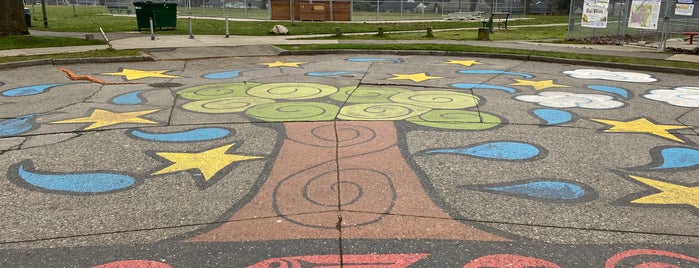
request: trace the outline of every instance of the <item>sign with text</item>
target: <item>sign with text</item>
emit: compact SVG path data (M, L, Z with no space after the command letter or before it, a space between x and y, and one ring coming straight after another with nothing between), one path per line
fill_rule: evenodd
M597 28L606 28L607 24L608 10L609 3L608 0L585 0L584 2L582 20L581 27Z

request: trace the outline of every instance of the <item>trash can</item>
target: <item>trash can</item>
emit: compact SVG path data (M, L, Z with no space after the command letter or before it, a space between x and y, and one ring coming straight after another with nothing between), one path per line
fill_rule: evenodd
M176 28L177 18L177 3L154 2L149 1L145 2L133 2L135 9L138 29L139 31L143 28L150 29L150 24L149 20L152 16L153 20L154 28L162 29L164 27Z
M29 27L31 26L31 16L30 9L28 8L24 8L24 13L26 26Z
M477 40L490 40L489 37L489 32L490 34L489 28L485 28L481 27L482 28L478 28L478 31Z

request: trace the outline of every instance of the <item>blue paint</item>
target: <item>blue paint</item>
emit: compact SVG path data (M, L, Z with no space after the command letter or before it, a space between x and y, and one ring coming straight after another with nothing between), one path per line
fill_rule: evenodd
M124 94L123 94L112 99L112 102L116 104L123 105L134 105L142 103L143 101L139 96L139 94L143 91L134 91L136 92L132 92Z
M232 70L234 71L229 71L213 73L204 75L203 77L209 79L224 79L235 78L240 76L241 71L237 70Z
M566 111L554 109L549 109L543 108L541 109L537 109L533 111L535 115L547 122L547 125L555 125L565 123L571 121L573 117L571 113Z
M489 159L504 160L526 160L538 156L541 152L541 150L534 146L523 142L491 142L471 147L433 150L427 151L427 153L436 153L459 154L467 155Z
M35 127L30 121L31 119L40 116L37 114L30 114L28 115L24 115L16 118L0 121L0 137L4 137L9 136L20 134L28 131Z
M212 140L222 138L228 136L231 132L230 130L223 128L198 128L196 129L171 133L149 133L138 130L132 130L130 134L138 138L146 140L166 142L188 142Z
M63 85L61 84L45 84L41 85L38 85L22 87L7 90L2 92L2 96L15 97L26 96L40 94L45 92L49 89L58 86Z
M119 174L105 173L64 174L41 174L32 172L25 170L24 165L20 163L19 168L19 175L23 180L32 185L45 190L65 192L76 193L103 193L123 189L131 186L135 184L136 180L129 176Z
M400 59L386 58L348 58L345 60L352 62L365 62L384 61L391 61L397 63L401 63L404 61Z
M516 89L511 88L502 86L493 85L485 84L463 83L457 83L450 86L461 89L493 89L505 91L509 93L516 93Z
M628 100L629 94L627 90L622 88L604 85L588 85L587 88L593 90L605 92L615 94L620 96Z
M317 77L326 77L339 76L341 75L352 74L356 72L346 71L331 71L327 72L310 72L305 75Z
M534 77L535 76L529 74L516 72L511 72L499 70L475 69L477 70L463 70L459 71L459 73L464 74L496 74L501 75L499 74L515 75L523 77L529 79Z
M536 198L550 200L572 200L582 198L585 194L585 190L581 187L575 184L565 182L547 181L538 181L521 184L487 188L489 190L506 192Z
M690 148L674 147L670 147L661 150L661 155L663 159L663 163L659 167L654 167L651 169L660 169L683 168L693 167L699 165L699 150Z

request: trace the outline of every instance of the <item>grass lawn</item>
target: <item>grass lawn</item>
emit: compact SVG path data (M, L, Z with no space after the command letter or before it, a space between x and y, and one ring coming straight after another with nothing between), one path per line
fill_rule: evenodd
M58 59L81 58L122 57L127 56L140 56L141 54L139 50L132 49L128 50L102 49L104 50L95 50L83 52L73 53L67 53L44 55L21 56L11 57L0 57L0 63L4 63L22 61L26 61L44 59Z
M4 37L0 37L0 50L24 48L56 47L69 46L94 45L99 45L106 44L106 42L99 40L88 40L79 38L59 37L35 36L28 37L26 36L6 36Z

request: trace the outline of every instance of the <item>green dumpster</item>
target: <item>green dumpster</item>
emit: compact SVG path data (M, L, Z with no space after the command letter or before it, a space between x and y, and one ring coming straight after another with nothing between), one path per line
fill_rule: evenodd
M153 18L153 27L161 29L164 27L176 28L177 18L177 3L154 2L148 1L146 2L132 2L135 7L138 28L139 32L142 28L149 29L150 27L150 18Z

